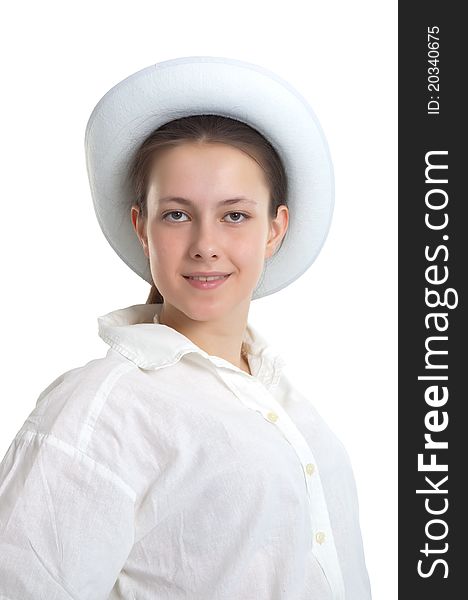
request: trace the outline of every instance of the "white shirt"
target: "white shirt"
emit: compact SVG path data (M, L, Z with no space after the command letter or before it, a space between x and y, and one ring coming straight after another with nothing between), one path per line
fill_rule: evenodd
M284 360L249 323L244 339L252 376L222 358L209 355L176 330L158 322L161 305L141 304L113 311L98 318L99 336L110 346L106 355L62 374L40 394L35 407L12 442L0 466L0 600L86 600L90 599L163 600L367 600L371 597L361 538L355 483L346 451L306 398L293 388L282 371Z

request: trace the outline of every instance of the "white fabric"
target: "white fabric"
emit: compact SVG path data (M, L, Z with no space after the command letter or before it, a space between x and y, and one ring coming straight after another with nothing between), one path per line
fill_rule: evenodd
M106 239L121 259L135 272L149 283L153 282L148 260L135 233L130 216L130 207L136 199L128 178L129 165L137 148L153 130L174 119L191 115L214 114L242 121L259 131L276 149L282 161L288 180L288 203L290 214L288 228L279 251L265 260L264 271L252 296L253 300L273 293L289 285L306 271L317 257L329 231L334 203L334 173L327 142L318 120L308 102L287 82L274 73L258 65L239 60L220 57L195 56L176 58L151 65L134 73L115 85L102 97L93 110L88 121L85 134L86 165L96 216Z
M106 355L60 375L40 395L33 410L11 444L0 466L0 598L11 600L165 599L218 600L367 600L371 597L361 538L355 484L347 453L308 400L293 388L283 372L284 360L249 323L244 341L248 352L252 376L222 358L211 356L175 330L157 322L161 305L142 304L120 309L98 318L99 334L110 346Z

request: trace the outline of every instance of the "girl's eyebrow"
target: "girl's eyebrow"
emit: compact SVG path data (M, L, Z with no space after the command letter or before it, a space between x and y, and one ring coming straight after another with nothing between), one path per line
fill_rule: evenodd
M183 197L171 196L165 196L167 197L160 198L159 201L160 204L167 203L172 201L189 206L196 204L190 200ZM257 201L241 196L233 198L224 200L218 202L218 206L225 205L230 205L235 204L241 202L245 202L253 204L258 204Z

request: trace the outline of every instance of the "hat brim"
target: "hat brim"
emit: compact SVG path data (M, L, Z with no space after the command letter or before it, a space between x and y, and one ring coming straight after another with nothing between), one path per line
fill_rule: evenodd
M282 161L287 175L289 192L287 200L290 215L288 229L279 250L271 257L266 259L263 272L251 299L256 299L276 292L287 286L303 274L315 260L321 249L329 230L334 205L334 184L333 167L326 139L313 111L305 99L287 82L263 67L235 59L202 56L198 57L183 57L154 64L131 75L110 89L101 99L92 112L86 127L85 140L86 165L96 216L106 239L117 254L134 272L151 284L152 278L148 262L131 222L130 213L133 195L127 176L130 162L137 148L153 130L174 119L197 114L215 114L239 120L255 128L274 146Z

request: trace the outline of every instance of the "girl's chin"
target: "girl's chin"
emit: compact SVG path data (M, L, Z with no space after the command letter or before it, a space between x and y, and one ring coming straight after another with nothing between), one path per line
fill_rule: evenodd
M230 316L231 316L235 307L230 303L215 301L209 302L198 299L199 300L189 299L180 304L180 309L189 319L196 321L210 321L221 320Z

